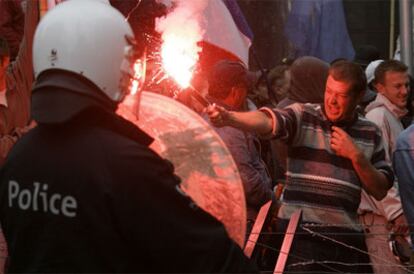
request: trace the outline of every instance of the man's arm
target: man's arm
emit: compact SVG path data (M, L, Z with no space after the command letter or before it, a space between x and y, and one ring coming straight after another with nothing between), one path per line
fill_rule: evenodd
M207 110L210 120L213 125L217 127L230 126L238 128L244 131L250 131L258 133L260 135L266 135L270 133L273 129L272 120L268 115L261 111L239 112L229 111L222 107L216 105L213 105L207 108Z
M332 129L333 130L331 142L331 147L337 155L344 157L351 160L354 168L362 183L365 190L376 199L379 200L383 199L392 185L392 180L391 183L385 174L375 168L353 141L351 137L342 129L334 126Z

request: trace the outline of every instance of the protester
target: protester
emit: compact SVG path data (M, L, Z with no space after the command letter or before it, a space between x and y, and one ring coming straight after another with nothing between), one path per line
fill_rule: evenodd
M263 73L257 72L258 76L258 80L254 87L248 95L255 103L258 107L267 106L276 106L278 102L284 99L287 95L290 85L290 72L289 70L291 63L282 63L277 65L267 72Z
M363 115L365 114L365 109L368 104L375 100L378 91L377 90L375 80L375 74L374 76L375 71L379 64L383 62L385 60L380 59L379 60L371 61L373 62L369 63L365 70L365 72L367 80L367 88L363 97L360 104L361 110L360 110Z
M35 125L30 122L30 105L31 87L34 79L32 69L32 43L35 29L39 19L38 1L28 1L28 12L26 13L25 28L25 34L22 41L22 45L17 58L14 62L9 63L10 57L7 50L8 44L4 39L2 43L1 57L3 66L0 72L0 85L4 87L2 93L2 99L0 103L0 166L2 165L9 151L14 144L22 135Z
M69 273L186 272L254 272L255 268L244 256L241 250L228 236L222 224L199 208L179 188L179 179L174 175L172 165L162 159L148 147L153 139L131 123L116 115L114 110L127 92L131 82L133 62L142 54L133 50L132 31L125 19L120 13L102 1L83 0L79 1L66 1L49 11L39 24L34 38L33 57L36 82L33 88L32 103L32 115L39 125L21 138L14 147L0 172L0 219L8 245L10 258L7 272L38 273Z
M259 210L263 204L272 199L273 196L271 179L255 145L260 145L256 136L252 133L247 133L232 127L213 127L223 140L230 152L238 168L244 188L247 208L247 231L249 232L253 225ZM229 110L246 111L246 100L249 84L252 80L248 78L250 74L242 64L234 61L222 60L213 67L208 77L209 86L208 93L208 100Z
M375 69L381 61L380 58L380 51L376 47L372 45L366 44L367 45L362 45L356 48L353 62L357 63L365 71L367 78L368 83L368 87L363 97L360 102L360 113L364 115L364 110L367 105L375 99L376 95L374 88L370 83L374 77L373 76Z
M290 72L289 67L290 69L290 65L286 64L282 64L273 68L273 69L269 71L268 75L269 81L271 85L271 91L274 95L277 101L276 104L282 100L287 96L290 86L291 79Z
M21 71L27 70L21 63L14 63L10 65L10 57L7 42L3 39L0 38L0 118L0 166L3 164L10 150L17 140L34 125L27 125L29 120L29 110L30 90L19 87L15 88L18 84L22 84L22 82L13 82L17 79L13 77ZM12 70L16 68L16 72ZM32 77L28 76L28 80Z
M277 108L283 108L292 104L293 103L321 103L323 102L325 86L326 82L329 65L325 62L315 57L309 56L304 56L294 61L290 68L291 79L290 83L290 87L285 98L277 104Z
M285 231L290 217L296 210L301 209L303 222L295 238L289 254L286 271L314 271L363 272L360 264L360 253L346 246L363 247L363 237L357 219L357 211L362 188L378 200L384 198L388 189L392 186L393 176L392 170L385 160L384 149L379 129L371 122L356 114L355 109L366 88L366 80L365 75L359 66L350 62L342 61L334 64L330 69L326 85L324 105L314 104L294 104L284 110L264 109L254 112L240 112L230 111L218 106L210 107L208 111L211 122L216 126L231 126L248 131L254 131L264 136L269 135L289 143L287 180L282 202L278 215L279 219L278 226L280 234ZM322 239L321 234L329 239Z
M404 237L408 232L408 225L403 210L396 182L394 182L394 186L388 191L387 195L383 200L377 201L365 192L362 193L361 202L359 208L360 220L365 228L365 238L374 272L375 273L404 273L407 271L399 266L399 262L394 257L389 247L388 241L391 235L394 234ZM381 62L375 70L375 79L369 78L369 80L375 80L375 86L378 92L375 100L366 107L366 118L375 123L381 130L384 143L386 161L391 165L391 158L395 149L396 139L403 130L401 119L407 112L406 106L408 97L409 77L407 71L407 66L400 62L395 60L386 60Z
M12 62L16 58L19 51L20 44L22 40L24 32L24 25L25 17L23 9L21 0L14 0L12 1L8 0L0 0L0 37L5 39L9 45L10 49L10 59Z

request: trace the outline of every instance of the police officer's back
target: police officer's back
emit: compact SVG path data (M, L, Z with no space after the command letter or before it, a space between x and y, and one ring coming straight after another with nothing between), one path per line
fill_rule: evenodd
M121 72L120 67L128 63L124 50L129 47L124 35L132 36L132 32L122 15L102 1L66 1L48 13L38 26L34 42L34 65L36 80L33 90L32 114L38 125L15 145L0 173L0 220L8 243L10 272L190 272L251 271L252 267L238 246L229 239L221 223L194 205L191 200L178 190L179 179L173 174L173 167L148 148L152 138L114 113L118 103L124 97L129 78L127 71Z

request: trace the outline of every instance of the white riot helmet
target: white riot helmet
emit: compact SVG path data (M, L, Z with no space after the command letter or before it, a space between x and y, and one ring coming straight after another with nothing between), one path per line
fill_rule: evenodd
M105 93L112 101L119 102L124 96L127 90L120 86L121 81L125 82L125 73L121 72L121 64L125 68L125 63L128 62L127 67L133 68L125 53L131 48L125 37L134 37L130 26L121 13L104 1L92 0L72 0L61 3L46 14L37 27L34 39L33 50L33 58L34 70L36 79L42 72L51 69L61 69L80 74L91 81Z

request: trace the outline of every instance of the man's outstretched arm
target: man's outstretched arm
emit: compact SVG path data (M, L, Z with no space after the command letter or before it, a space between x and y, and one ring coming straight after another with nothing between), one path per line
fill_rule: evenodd
M261 111L239 112L229 111L222 107L213 104L206 109L207 113L213 125L217 127L230 126L238 128L244 131L252 131L257 133L260 135L266 135L271 133L273 127L272 124L272 119L265 113Z

